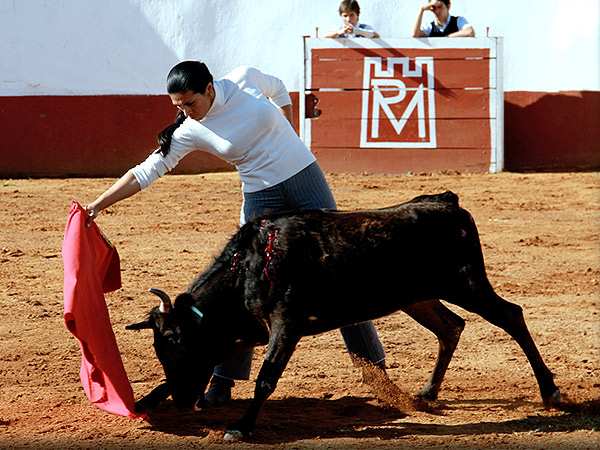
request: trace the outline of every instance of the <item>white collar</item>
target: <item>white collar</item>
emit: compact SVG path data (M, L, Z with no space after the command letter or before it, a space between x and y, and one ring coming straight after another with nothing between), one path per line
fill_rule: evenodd
M215 94L214 100L205 117L207 117L220 108L224 103L224 89L222 85L220 80L214 80L213 83L213 87Z
M447 27L450 22L451 18L451 17L450 13L447 18L447 22L443 25L442 26L438 20L436 16L436 22L437 26L441 27L442 32Z

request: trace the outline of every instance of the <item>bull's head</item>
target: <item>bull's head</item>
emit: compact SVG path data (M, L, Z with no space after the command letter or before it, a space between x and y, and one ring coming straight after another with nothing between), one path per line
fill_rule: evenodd
M189 294L183 294L178 297L173 305L167 294L157 289L149 290L161 299L161 303L150 312L148 320L127 326L127 329L137 330L142 329L152 329L154 333L154 341L153 345L157 356L164 369L169 389L175 406L182 408L192 408L205 389L212 374L214 365L202 350L207 340L202 338L204 334L202 328L202 313L196 308L193 297Z

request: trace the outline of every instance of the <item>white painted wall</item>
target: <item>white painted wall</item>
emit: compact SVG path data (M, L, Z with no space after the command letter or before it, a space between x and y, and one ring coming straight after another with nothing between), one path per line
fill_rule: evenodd
M315 36L316 26L321 34L341 23L337 11L340 0L0 0L0 96L43 95L159 94L165 93L164 81L169 69L181 59L200 59L206 62L215 76L220 77L237 65L250 64L281 76L290 91L298 91L301 62L302 35ZM600 90L600 2L596 0L546 0L542 3L519 0L454 0L451 11L454 15L463 15L473 24L478 36L485 36L488 26L490 36L504 36L504 91L519 91ZM422 0L361 0L361 20L371 25L385 38L408 37Z

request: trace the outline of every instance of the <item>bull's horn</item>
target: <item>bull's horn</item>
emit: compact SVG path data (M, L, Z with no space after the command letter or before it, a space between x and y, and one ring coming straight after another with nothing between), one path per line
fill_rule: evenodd
M159 308L161 313L169 313L171 310L172 306L170 298L166 293L161 290L153 288L152 288L148 290L157 296L161 299L161 304Z
M152 327L151 322L147 320L147 321L129 325L125 327L128 330L132 330L151 329Z

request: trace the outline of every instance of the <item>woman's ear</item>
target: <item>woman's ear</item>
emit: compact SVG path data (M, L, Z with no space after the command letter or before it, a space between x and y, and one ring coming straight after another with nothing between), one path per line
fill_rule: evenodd
M210 98L213 99L214 99L215 92L214 90L214 86L212 82L209 82L207 85L206 89L205 94L209 94Z

